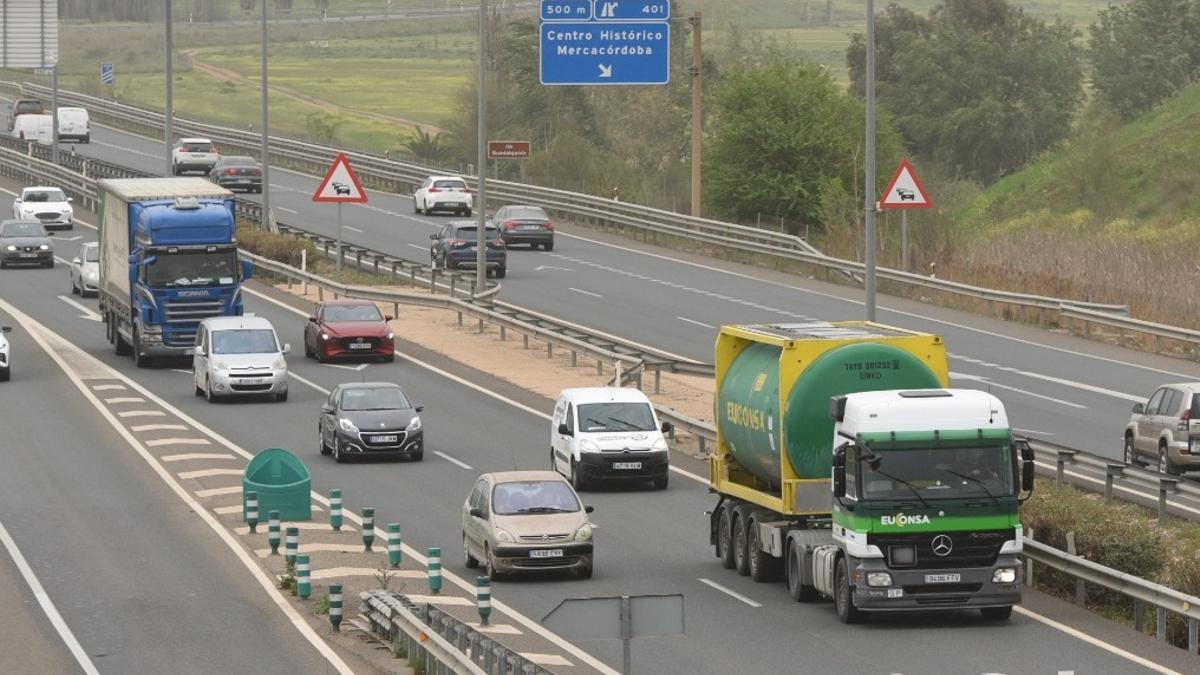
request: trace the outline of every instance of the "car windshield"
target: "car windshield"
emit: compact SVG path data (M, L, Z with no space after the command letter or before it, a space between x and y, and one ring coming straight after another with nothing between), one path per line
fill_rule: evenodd
M30 222L10 222L3 225L0 231L0 236L7 237L47 237L46 231L40 223Z
M456 237L463 239L474 239L477 234L477 226L465 226L456 228ZM497 239L500 237L499 232L496 228L490 227L485 228L485 235L487 239Z
M506 218L534 220L549 220L547 215L540 207L520 206L518 207L511 207L506 210L504 215Z
M15 114L40 113L44 110L44 106L38 101L21 100L16 102L15 109Z
M22 201L26 203L35 202L65 202L67 198L61 190L57 189L29 191L24 194Z
M279 351L274 332L269 329L226 329L212 332L212 350L214 354L249 354L274 353Z
M438 180L434 182L432 187L443 189L465 190L467 185L461 180Z
M83 246L83 258L85 262L99 262L99 246Z
M181 145L183 151L193 153L208 153L213 151L213 147L211 143L185 143Z
M392 410L404 409L412 407L402 390L392 387L387 388L355 389L347 389L342 395L341 408L345 411Z
M156 253L157 259L153 264L146 267L147 283L153 287L185 287L223 285L233 284L237 278L239 267L236 252L231 250L216 252L174 253Z
M1011 496L1015 488L1013 479L1011 450L1008 446L996 445L982 447L887 450L876 452L879 461L864 461L860 462L863 499L869 500L911 500L915 496L921 499L968 498Z
M655 429L654 418L649 404L636 402L608 402L604 403L583 404L578 407L581 431L588 432L651 431Z
M222 160L222 164L226 166L241 166L252 167L257 166L257 162L253 158L238 156L227 157Z
M374 305L359 305L341 306L335 305L326 307L324 311L324 320L328 322L373 322L382 321L383 317Z
M493 512L498 515L505 515L578 512L580 508L579 500L565 482L553 480L537 481L508 482L496 484L493 493Z

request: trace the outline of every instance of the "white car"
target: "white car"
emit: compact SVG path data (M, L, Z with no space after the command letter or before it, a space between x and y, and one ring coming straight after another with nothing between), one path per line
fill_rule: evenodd
M261 316L208 317L201 321L197 331L193 354L193 385L196 396L205 396L210 403L219 399L250 396L271 396L277 401L286 401L288 396L288 370L285 355L290 352L290 345L281 345L270 321Z
M430 215L435 211L451 211L458 215L468 216L472 214L474 195L463 178L454 176L431 176L424 181L414 194L414 211L419 214Z
M657 490L668 487L670 464L667 435L673 429L669 422L660 423L649 399L639 389L620 387L582 387L562 390L556 402L550 426L551 469L564 475L576 490L583 490L594 483L607 480L650 481Z
M10 365L10 344L3 334L11 332L11 327L5 326L0 326L0 381L9 381L11 372Z
M95 242L84 243L77 255L70 263L71 289L73 294L85 296L98 294L99 250L99 244Z
M219 158L219 154L214 144L211 140L203 138L182 138L172 150L172 173L177 176L189 171L195 171L209 174L216 164Z
M73 229L73 211L72 200L61 189L54 187L26 187L13 203L13 218L19 220L37 220L47 229Z

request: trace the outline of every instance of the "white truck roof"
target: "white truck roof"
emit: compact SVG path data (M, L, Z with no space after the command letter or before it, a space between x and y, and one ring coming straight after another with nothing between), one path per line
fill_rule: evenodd
M865 433L885 431L905 431L952 430L1008 427L1007 415L1001 401L989 393L972 389L926 389L922 390L890 390L848 394L841 427L851 433Z
M99 186L127 202L155 200L169 200L181 197L210 198L226 199L234 197L232 192L201 177L153 177L151 178L107 179L99 181Z

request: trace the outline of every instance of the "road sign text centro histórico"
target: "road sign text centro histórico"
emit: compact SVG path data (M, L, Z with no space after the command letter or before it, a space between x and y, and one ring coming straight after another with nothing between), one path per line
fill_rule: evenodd
M540 8L540 80L543 85L663 85L669 82L670 43L670 0L542 0Z

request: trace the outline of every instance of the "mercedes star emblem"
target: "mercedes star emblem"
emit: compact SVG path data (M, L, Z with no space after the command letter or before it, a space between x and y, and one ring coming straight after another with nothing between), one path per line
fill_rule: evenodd
M953 548L953 543L951 538L943 533L934 537L931 543L932 550L937 556L944 557L950 554Z

